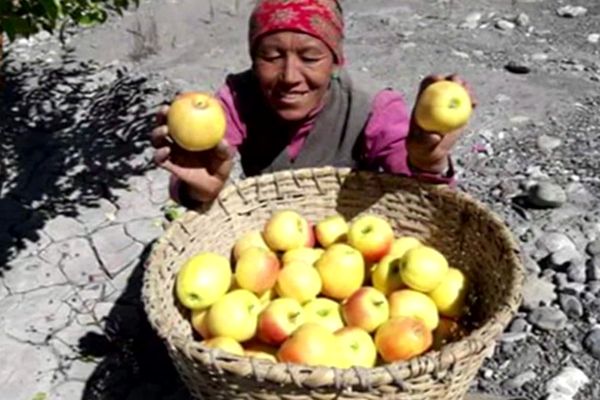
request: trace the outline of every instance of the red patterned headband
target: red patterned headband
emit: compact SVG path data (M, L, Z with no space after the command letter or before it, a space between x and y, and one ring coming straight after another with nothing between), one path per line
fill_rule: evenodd
M342 64L344 60L342 46L344 24L342 10L337 0L259 0L250 17L249 38L251 50L253 50L259 38L268 33L289 30L309 34L323 41L332 51L337 62Z

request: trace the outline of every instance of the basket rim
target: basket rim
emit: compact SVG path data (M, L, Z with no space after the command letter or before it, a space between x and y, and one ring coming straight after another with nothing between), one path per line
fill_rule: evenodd
M354 367L350 369L282 363L229 354L217 349L210 349L192 338L181 337L163 324L155 323L154 310L150 308L146 299L151 297L156 289L151 276L159 272L145 267L142 292L146 314L153 328L173 353L182 352L187 357L213 366L220 371L225 371L238 375L243 371L256 375L260 379L281 384L304 384L311 387L338 386L369 386L373 383L403 385L403 380L429 373L442 375L446 371L453 368L459 360L493 350L496 338L510 321L521 303L521 288L525 274L519 246L508 228L497 214L471 195L462 191L442 185L422 181L412 178L380 172L331 167L313 167L300 169L279 171L228 183L220 193L215 202L228 212L222 200L233 194L237 194L244 199L242 192L245 188L275 183L284 178L290 178L298 182L301 178L311 177L318 181L319 177L335 175L339 180L343 180L350 174L366 177L377 175L387 176L436 195L455 197L458 202L468 203L487 216L492 224L496 225L511 251L508 256L515 269L509 288L506 301L489 320L459 340L445 345L439 350L431 350L422 355L406 361L400 361L370 368ZM188 210L177 220L171 223L160 238L155 242L145 265L151 265L161 247L167 243L175 230L185 225L187 221L197 218L211 206L204 206L197 210ZM302 377L309 378L314 374L329 377L313 385ZM258 376L261 369L267 371Z

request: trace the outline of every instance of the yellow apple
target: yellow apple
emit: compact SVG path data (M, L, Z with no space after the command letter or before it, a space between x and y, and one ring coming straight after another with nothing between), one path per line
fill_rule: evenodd
M301 215L297 212L292 210L281 210L273 213L264 226L263 237L270 249L274 251L287 251L295 248L304 247L311 247L314 242L314 234L308 221Z
M327 328L333 333L344 326L344 324L341 313L341 307L339 303L331 299L321 297L308 301L303 307L306 322L310 322L317 323Z
M225 294L231 286L232 276L231 266L229 260L225 257L215 253L209 252L202 252L190 258L181 268L177 273L176 282L176 294L179 301L186 307L190 309L203 309L208 307Z
M371 214L366 214L359 217L350 224L348 235L348 244L361 252L367 262L378 262L382 257L388 253L394 240L394 233L390 224L386 219L380 216Z
M421 319L429 330L433 330L438 326L439 320L439 314L436 306L432 299L424 293L409 289L403 289L392 293L389 297L390 318L401 317L413 317Z
M390 254L385 255L379 262L375 264L371 271L371 280L373 287L374 287L386 295L388 295L395 291L405 287L405 285L400 275L400 268L402 264L401 257L390 252Z
M246 249L254 247L258 247L266 249L269 249L263 238L261 230L251 230L244 233L236 240L233 249L234 260L238 260L240 256Z
M251 341L244 344L244 355L248 357L255 358L268 361L270 362L277 363L276 352L277 354L277 348L255 341Z
M274 287L280 270L280 263L277 255L270 250L258 247L251 247L244 251L236 263L234 276L239 287L245 289L252 291L256 294L261 295L268 290Z
M230 337L212 337L214 338L206 339L200 343L204 345L209 348L218 349L239 356L244 356L244 350L242 346L239 342L234 339Z
M338 300L342 300L348 297L363 285L365 276L365 265L363 257L359 251L346 244L340 243L335 243L326 249L324 253L315 264L316 269L320 276L323 284L322 293L326 296Z
M375 345L384 362L391 362L408 360L414 357L422 354L430 348L432 344L432 333L425 325L423 321L417 318L409 317L397 317L387 321L378 328L375 335Z
M207 323L211 336L223 336L232 338L239 342L243 342L249 340L256 334L258 317L261 307L260 301L256 295L250 291L243 289L237 289L228 293L212 305L207 316Z
M316 269L308 263L300 261L293 261L284 265L279 274L275 288L277 293L281 297L287 297L292 298L303 304L310 300L315 299L322 289L322 281L320 276Z
M367 368L371 368L375 366L378 353L373 339L369 333L362 329L357 327L345 327L335 332L335 335L341 348L341 355L343 358L342 367L349 368L356 366Z
M280 362L285 362L301 364L311 366L339 366L339 345L337 340L331 331L319 324L313 323L306 323L297 328L286 341L282 343L277 353L277 357Z
M423 244L416 238L411 236L403 236L394 240L389 253L398 257L402 257L406 251L414 247L419 246Z
M342 215L338 214L329 216L318 222L315 226L315 234L318 242L322 247L326 248L335 243L345 242L346 240L349 227L348 223Z
M210 94L201 92L186 92L176 97L170 106L167 116L167 122L169 134L178 145L182 148L189 151L201 151L210 149L214 147L223 139L226 129L226 116L219 100Z
M467 279L461 271L455 268L449 268L441 283L432 291L428 293L436 305L441 315L453 318L457 318L463 315L465 311L465 304L468 288Z
M366 286L359 289L342 303L342 312L343 318L347 326L351 326L358 327L370 333L376 330L381 324L389 319L389 304L385 295L381 292L373 287Z
M400 275L404 283L411 288L426 293L432 291L441 283L449 268L448 263L444 255L432 247L428 246L417 246L406 251L402 258L402 264L400 270Z
M200 310L192 310L191 317L191 324L194 330L204 339L208 339L211 337L210 332L207 321L208 311L210 309L204 309Z
M277 298L270 302L266 307L259 315L258 319L257 336L262 342L272 345L279 345L289 337L289 335L305 322L305 314L302 306L297 300L290 298Z
M324 252L324 249L320 248L304 247L300 247L289 250L284 253L281 260L283 264L286 264L293 261L302 261L307 263L311 265L314 265Z
M472 103L471 98L467 90L459 83L446 80L442 80L427 86L419 96L417 102L414 115L417 125L426 131L444 134L453 131L466 125L472 113Z
M265 309L268 304L273 300L277 298L276 288L274 287L258 295L258 296L261 306L261 311Z

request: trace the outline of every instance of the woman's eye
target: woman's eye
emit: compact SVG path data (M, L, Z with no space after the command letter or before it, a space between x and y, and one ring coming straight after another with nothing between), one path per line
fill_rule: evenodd
M302 59L304 62L309 63L315 63L321 60L320 59L319 57L318 57L303 56Z
M264 60L270 62L278 60L282 56L279 54L262 54L261 57Z

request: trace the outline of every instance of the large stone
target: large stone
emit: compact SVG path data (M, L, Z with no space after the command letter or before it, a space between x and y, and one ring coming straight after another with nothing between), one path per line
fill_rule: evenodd
M28 257L14 260L8 263L11 269L5 273L4 280L7 287L14 293L20 293L30 291L41 288L59 285L66 283L67 279L58 267L54 264L47 263L43 259L34 257Z
M572 240L566 235L563 233L554 231L552 232L548 232L543 235L539 239L536 243L536 246L549 254L565 248L576 250L576 247Z
M83 236L85 233L85 227L76 219L60 215L49 221L44 228L49 237L58 242L66 239Z
M149 197L149 190L141 191L120 189L114 191L115 196L118 198L116 202L118 206L118 210L116 214L116 221L121 222L126 222L138 219L151 218L155 218L161 215L160 206L153 204Z
M163 230L159 220L155 219L143 219L129 222L125 225L125 230L128 235L132 237L136 240L145 244L149 243L159 237L163 232Z
M11 295L0 302L0 326L6 334L23 341L44 345L50 336L64 328L72 322L73 314L72 307L80 303L73 288L57 286L55 287L42 289L22 295Z
M528 196L529 202L536 207L545 208L554 208L562 206L567 200L567 196L564 190L561 186L548 182L540 182L530 188Z
M60 399L81 399L85 389L85 381L69 380L54 386L50 392L47 400Z
M532 275L529 275L525 280L522 289L523 298L522 307L526 310L531 310L537 307L551 304L557 297L554 284L548 281Z
M109 224L115 220L117 210L116 206L106 199L99 199L97 203L97 207L87 206L89 207L79 207L77 219L84 225L87 230L91 232L101 227Z
M39 345L33 345L20 341L8 338L0 333L0 351L3 361L0 371L0 397L7 400L20 399L28 400L35 399L35 395L39 393L48 395L46 399L54 399L49 394L54 384L54 375L58 373L58 361L47 346Z
M71 283L80 285L88 283L93 280L104 279L106 276L88 240L81 238L76 238L66 241L52 244L41 253L40 257L49 263L55 265L62 270Z
M531 311L528 317L528 321L533 325L540 329L547 331L562 330L566 325L568 320L566 315L562 311L552 307L540 307Z
M546 387L546 392L548 395L547 400L571 399L574 398L581 388L589 382L589 379L583 371L574 367L564 367L558 374L547 382Z
M143 244L135 242L131 236L127 235L122 225L114 225L101 229L92 235L92 241L105 269L112 276L117 274L126 267L138 259L143 250Z

